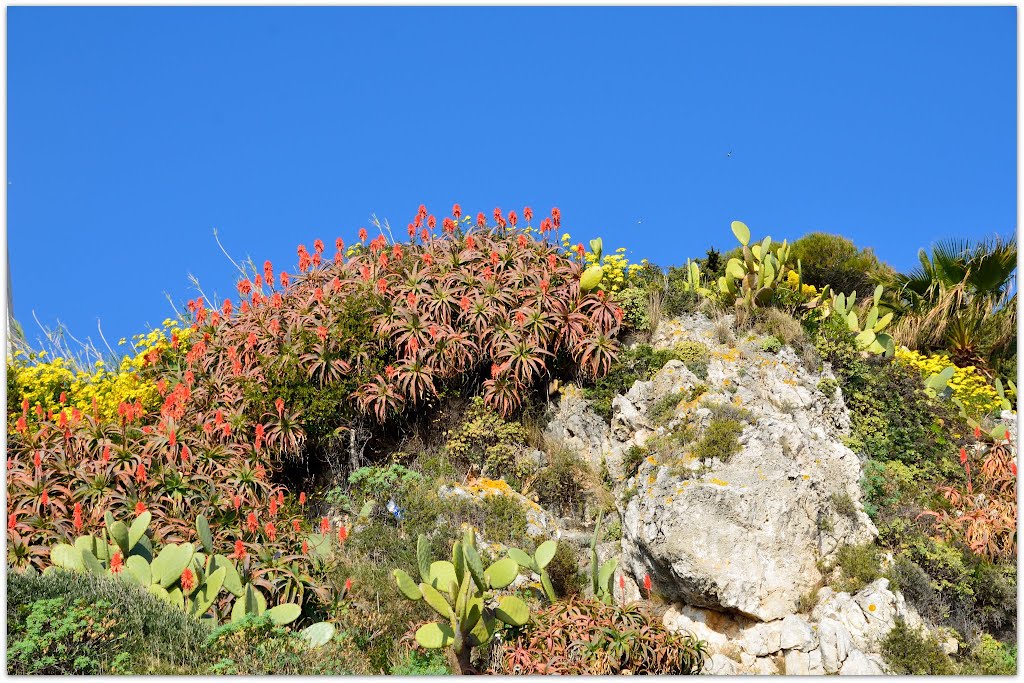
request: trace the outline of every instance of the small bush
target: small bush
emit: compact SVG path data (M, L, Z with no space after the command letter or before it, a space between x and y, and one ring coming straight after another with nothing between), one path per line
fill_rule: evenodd
M657 350L647 344L638 344L620 354L607 374L584 389L584 395L596 413L600 415L607 421L611 419L611 401L617 394L624 393L637 381L647 381L670 360L679 359L678 355L673 351L661 349Z
M32 607L35 603L56 600L67 606L106 605L104 613L90 616L102 622L105 614L116 615L116 624L106 627L110 633L123 634L115 642L96 641L92 654L83 655L96 660L103 670L122 654L129 656L118 660L119 672L146 673L152 669L174 670L178 668L196 669L202 660L201 650L210 629L181 610L168 605L139 587L108 576L51 571L44 575L7 570L7 608L8 642L13 643L28 639L35 642L23 645L19 651L25 653L30 662L37 656L44 641L59 642L62 637L55 635L55 629L65 629L76 620L67 621L59 608L54 614L46 605ZM75 669L74 659L52 662L48 671L70 673ZM38 617L31 628L28 619L33 613ZM43 618L47 613L55 618Z
M990 675L1011 676L1017 674L1017 647L1013 645L1007 645L1000 642L987 633L983 633L972 649L963 673L973 675Z
M692 453L694 457L702 459L718 458L719 460L726 461L741 450L739 439L744 427L739 421L732 419L716 419L711 422L704 431L700 439L692 448Z
M841 569L842 578L836 589L853 593L881 577L881 558L877 547L873 543L869 542L861 545L852 545L841 548L837 555L836 564Z
M776 336L767 336L761 341L760 346L761 350L767 353L778 353L781 349L783 344Z
M444 652L440 650L430 650L420 651L410 649L405 653L391 670L391 675L404 676L430 676L451 675L452 671Z
M847 492L835 492L830 498L833 507L838 514L854 519L857 517L857 509L856 504L852 497Z
M647 450L635 444L624 452L622 463L623 471L626 478L634 476L647 454Z
M557 547L556 552L546 569L556 594L561 599L568 599L580 594L585 584L585 576L581 571L575 546L565 542L560 542Z
M484 521L481 528L483 535L490 541L510 545L518 546L525 537L528 523L526 513L519 501L511 497L503 495L486 495L482 502L484 510Z
M687 394L683 392L677 392L658 398L651 406L648 411L648 416L654 425L662 425L671 421L675 415L675 411L679 404L687 399Z
M713 328L714 337L719 344L726 345L731 345L735 343L735 336L729 322L724 317L720 317L715 320Z
M130 636L107 601L101 600L91 605L80 599L70 603L62 597L35 601L24 607L24 628L11 635L8 652L8 674L78 675L110 672L121 673L132 657L123 648Z
M674 355L685 364L688 369L701 379L707 379L710 354L708 347L703 343L695 341L685 341L673 346Z
M214 660L208 671L213 674L248 675L341 675L369 673L363 653L349 640L337 638L330 643L317 648L310 648L306 641L297 634L283 627L274 625L269 616L250 615L240 622L233 622L220 627L213 632L205 646Z
M883 641L881 645L881 654L892 672L898 675L950 675L958 673L956 666L944 652L940 643L930 634L919 632L911 628L901 619L897 619L896 624Z
M507 480L511 479L518 485L519 477L514 475L516 453L524 448L528 435L522 424L505 420L497 412L486 405L481 397L474 397L461 425L448 433L445 448L450 455L466 464L479 467L483 475L495 478L503 476Z

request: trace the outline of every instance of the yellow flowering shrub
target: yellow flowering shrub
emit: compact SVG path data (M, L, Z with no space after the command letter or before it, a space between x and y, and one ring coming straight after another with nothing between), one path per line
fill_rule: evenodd
M77 409L92 415L94 398L99 416L104 419L116 420L119 403L140 401L146 412L160 408L161 397L155 380L144 372L148 357L155 351L162 354L172 349L172 335L177 341L176 353L187 351L187 341L192 333L191 327L183 327L179 321L167 319L160 328L133 337L134 354L123 356L116 370L109 369L103 361L98 361L90 368L78 367L74 361L59 357L48 360L46 351L28 353L18 350L8 360L7 366L9 389L16 393L9 406L17 405L19 410L23 400L27 399L31 410L38 406L44 410L61 408L60 395L65 394L64 410ZM126 344L126 340L122 339L118 345Z
M785 284L790 290L797 291L799 287L799 293L808 298L817 296L819 292L815 286L805 283L801 287L799 280L799 274L794 270L790 270L786 272Z
M999 408L1000 402L996 389L990 385L984 375L973 366L957 367L944 355L927 355L901 347L896 350L896 358L916 368L924 378L941 371L947 367L954 367L954 375L948 384L952 391L952 396L960 400L971 417L979 418Z
M638 263L630 263L625 254L627 250L623 247L610 254L604 254L600 263L603 273L600 285L603 290L610 293L617 293L630 285L630 278L647 265L648 261L645 259ZM587 251L584 256L586 268L598 264L597 254ZM569 244L570 236L566 234L562 237L564 246Z

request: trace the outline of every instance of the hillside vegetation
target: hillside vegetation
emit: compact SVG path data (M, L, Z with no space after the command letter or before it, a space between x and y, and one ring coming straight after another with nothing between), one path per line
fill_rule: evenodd
M1016 410L1015 242L943 243L921 253L921 268L901 275L840 236L814 233L791 244L753 236L744 223L731 224L738 247L665 270L603 250L602 240L573 245L557 208L537 222L530 208L470 217L457 206L440 220L421 206L402 240L387 231L298 247L295 270L245 263L236 299L188 301L188 314L135 338L123 357L85 362L20 345L7 361L8 669L10 673L404 674L469 673L699 673L706 664L705 643L663 625L665 606L649 576L631 576L640 599L628 599L623 571L597 545L618 541L631 478L650 453L629 452L620 477L546 434L553 399L575 385L596 414L611 420L617 397L675 360L707 381L708 352L694 341L659 350L650 345L662 323L689 313L711 317L721 344L754 333L764 354L790 347L811 367L830 367L836 380L820 391L840 394L851 418L846 445L860 457L864 506L879 534L874 544L844 551L829 580L852 591L884 575L932 626L949 628L960 645L953 658L925 641L911 662L898 639L925 638L907 628L893 629L884 651L891 671L997 673L1016 668L1016 449L1001 413ZM723 461L738 451L750 415L720 407L710 427L658 445L666 453ZM681 402L697 403L702 391L663 400L657 412L666 425ZM178 637L187 655L163 644Z

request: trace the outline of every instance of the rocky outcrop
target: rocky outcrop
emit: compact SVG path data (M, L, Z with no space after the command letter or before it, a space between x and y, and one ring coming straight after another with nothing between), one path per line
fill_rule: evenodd
M705 377L679 361L670 361L650 381L638 382L614 400L611 424L604 422L573 387L563 391L545 436L608 470L617 482L622 523L619 571L626 580L621 596L628 600L642 597L638 584L648 574L658 595L674 604L664 618L669 628L691 631L709 643L709 673L804 673L877 674L886 671L877 647L899 617L918 625L919 617L881 579L853 595L821 589L818 604L810 614L798 614L801 599L825 581L822 572L842 546L870 541L877 532L861 506L861 461L842 441L849 429L849 415L827 367L809 370L789 347L775 353L763 351L757 336L719 344L713 323L702 315L662 323L652 342L657 347L671 347L683 341L701 341L711 350ZM740 451L726 458L694 458L687 444L673 449L671 436L684 427L699 435L723 411L744 414ZM624 455L637 445L650 454L634 474L625 472ZM666 418L665 396L677 402Z
M691 632L708 644L710 660L706 673L731 674L784 673L790 675L838 674L843 675L874 675L887 673L885 664L877 653L880 644L899 619L916 628L922 625L921 619L899 594L889 590L887 579L880 579L854 594L823 589L818 593L819 602L809 614L790 614L781 619L764 622L688 605L672 605L664 616L665 625L672 630Z

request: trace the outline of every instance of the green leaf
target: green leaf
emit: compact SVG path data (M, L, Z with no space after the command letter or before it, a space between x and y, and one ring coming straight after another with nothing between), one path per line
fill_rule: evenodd
M282 626L292 623L301 615L302 609L298 604L292 603L283 603L267 610L265 613L275 625Z
M150 512L145 511L135 519L131 525L129 532L128 540L129 552L144 537L152 516Z
M200 514L197 518L197 529L200 540L207 554L214 554L213 538L208 521L204 515Z
M750 238L750 230L742 221L733 221L731 224L731 228L733 233L741 244L744 246L748 245Z
M468 569L478 587L482 592L488 589L485 581L483 568L481 560L476 550L472 545L464 546L464 553Z
M129 542L129 529L122 521L115 521L111 524L108 524L108 529L111 537L120 549L123 557L127 557L130 551L131 545Z
M546 571L541 573L541 584L547 597L549 602L553 603L557 601L557 596L554 589L547 572Z
M617 566L617 558L613 557L604 562L600 568L598 581L600 589L611 590L611 584L614 573Z
M539 571L540 568L536 566L534 559L530 555L519 549L510 547L507 552L509 557L516 561L519 565L532 570L533 571Z
M451 606L448 602L438 591L428 584L424 583L420 583L419 588L426 602L441 616L450 619L454 619L454 614Z
M520 598L513 596L502 596L499 600L498 606L495 610L495 615L498 619L507 624L513 626L523 626L530 618L529 608Z
M496 629L497 623L495 619L489 613L484 613L471 631L469 639L470 645L474 647L478 647L483 645L490 641Z
M300 631L298 635L307 641L311 648L315 648L328 644L335 636L337 631L334 625L328 622L318 622Z
M433 562L430 567L430 584L440 591L448 592L456 581L456 574L454 565L450 562L441 560Z
M153 584L150 564L143 557L136 555L131 555L125 561L125 565L132 576L140 583L145 586Z
M518 575L519 564L509 556L490 565L485 572L485 578L491 589L499 589L504 588L513 582Z
M416 583L407 573L400 569L395 569L392 573L395 579L400 592L407 598L414 601L421 599L422 596Z
M449 646L455 641L455 634L450 624L444 623L429 623L420 627L416 632L415 637L417 642L423 647L429 649L437 649Z
M51 548L50 555L50 559L53 565L66 569L74 571L83 571L85 568L83 564L81 551L76 547L66 544L58 544Z
M198 617L204 615L210 608L216 600L223 584L227 569L223 566L210 574L194 593L192 608L193 615Z
M589 292L595 289L600 283L603 277L603 268L599 265L593 265L586 269L581 277L580 284L581 291L585 292Z
M597 261L600 262L603 254L603 239L599 237L594 239L590 240L589 244L592 252L597 257Z
M154 582L160 584L163 588L168 588L178 580L182 572L191 562L194 552L194 548L191 543L177 545L173 544L165 546L153 561L151 565L151 571Z
M422 581L426 582L430 582L430 550L428 542L424 534L419 534L417 542L417 561Z
M855 340L858 348L865 349L870 347L875 341L875 334L871 329L867 329L856 335Z
M81 555L83 567L89 572L93 574L102 574L107 571L104 567L91 551L86 550L81 552Z
M870 326L876 333L881 331L886 328L891 321L893 317L893 312L888 312L878 320L874 324Z
M726 271L726 275L732 278L739 279L743 278L746 274L746 271L741 261L735 258L730 258L727 264Z
M547 566L555 556L555 554L558 550L558 543L555 541L544 541L537 549L533 556L537 558L537 567L543 569Z

